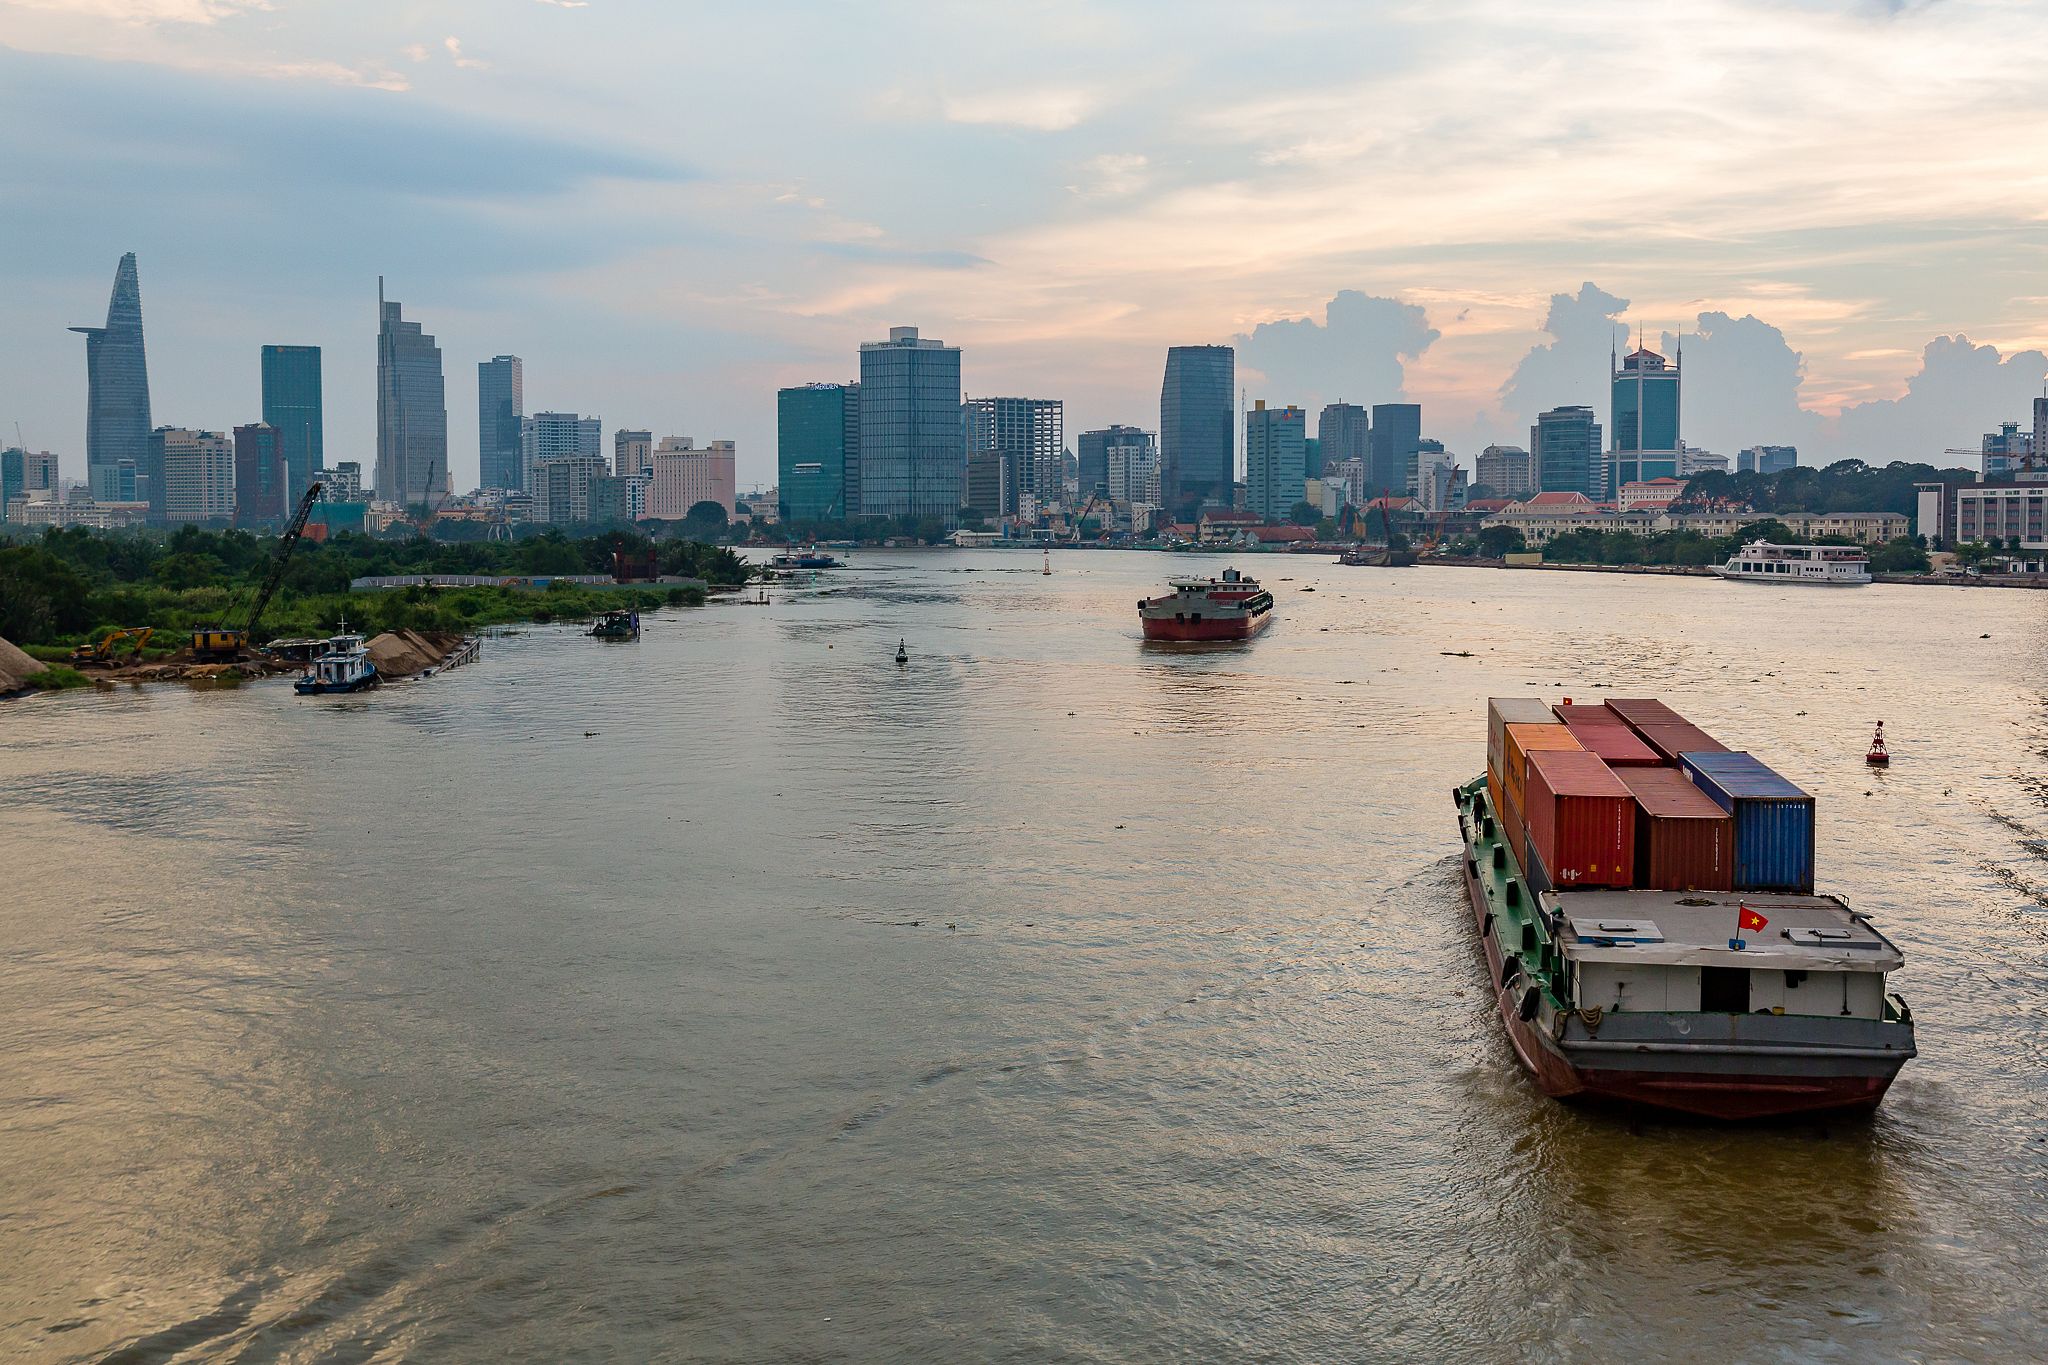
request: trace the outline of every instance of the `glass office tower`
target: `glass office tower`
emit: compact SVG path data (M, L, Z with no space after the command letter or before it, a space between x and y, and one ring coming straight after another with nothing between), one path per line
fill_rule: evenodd
M965 492L965 446L961 407L961 351L935 339L920 339L916 327L894 327L887 342L864 343L860 349L860 515L935 517L949 528L956 527Z
M262 424L275 428L286 471L284 494L287 507L293 507L317 472L324 470L324 449L321 350L318 346L264 345L261 351Z
M136 256L129 252L119 260L104 327L72 327L87 338L88 390L87 439L87 472L92 497L101 500L121 500L122 462L127 460L130 469L147 473L152 490L161 486L162 469L151 469L150 405Z
M1231 505L1235 472L1234 417L1234 350L1227 345L1175 346L1168 351L1162 387L1160 422L1162 494L1169 506L1180 509Z

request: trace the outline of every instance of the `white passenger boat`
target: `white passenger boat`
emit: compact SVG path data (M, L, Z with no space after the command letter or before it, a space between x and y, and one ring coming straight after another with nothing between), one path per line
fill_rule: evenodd
M377 685L380 677L369 656L363 635L347 632L345 620L341 624L342 632L328 639L326 650L312 660L308 672L294 683L295 691L301 695L354 692Z
M1737 581L1771 584L1799 584L1829 586L1854 586L1872 583L1867 552L1862 547L1835 545L1781 545L1760 540L1749 543L1714 571L1720 576Z

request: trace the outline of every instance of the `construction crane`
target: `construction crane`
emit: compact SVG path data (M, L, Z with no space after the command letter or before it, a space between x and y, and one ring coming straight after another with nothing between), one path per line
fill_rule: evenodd
M1092 493L1073 520L1070 542L1079 544L1082 539L1082 524L1099 505L1108 514L1098 524L1100 528L1097 539L1105 537L1112 528L1114 513L1113 506L1104 499Z
M313 506L324 486L316 481L308 487L273 551L270 565L264 580L252 602L246 624L239 630L224 628L202 628L191 633L191 652L195 659L213 661L233 661L249 648L264 611L279 585L297 543L301 537Z

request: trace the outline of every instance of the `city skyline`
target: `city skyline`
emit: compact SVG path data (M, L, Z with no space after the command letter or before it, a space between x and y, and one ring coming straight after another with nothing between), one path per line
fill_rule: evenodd
M791 70L764 81L718 72L688 109L663 107L647 25L674 21L604 6L529 5L487 25L482 7L451 3L431 23L373 3L343 23L309 6L106 2L89 15L0 3L0 101L22 133L5 152L9 183L38 204L1 267L21 323L0 344L14 387L2 418L83 473L83 374L48 341L104 288L105 261L135 249L150 272L156 420L227 427L259 413L249 352L280 340L324 347L330 459L374 460L374 357L360 317L368 280L382 271L458 367L448 438L458 487L478 479L467 367L509 351L531 366L532 403L737 440L747 483L771 479L776 390L843 372L845 353L907 322L964 348L966 394L1041 393L1064 400L1071 431L1148 421L1160 354L1172 344L1235 344L1241 388L1274 404L1422 402L1432 434L1466 457L1562 404L1603 404L1601 366L1622 327L1668 355L1687 332L1688 440L1724 453L1761 443L1796 444L1810 463L1846 453L1920 459L2025 411L2048 369L2031 260L2030 149L2044 99L1962 74L2028 58L2044 34L1995 3L1705 3L1657 25L1606 26L1565 5L1290 15L1269 33L1246 33L1198 5L1175 61L1133 86L1129 65L1166 17L1147 5L1040 26L999 14L951 16L930 35L939 53L984 51L991 37L1060 59L1036 85L921 84L890 42L910 16L816 13ZM1285 51L1291 81L1222 96L1213 77L1249 56ZM544 129L531 122L520 93L542 70L570 107ZM874 59L859 79L800 80L842 42ZM769 19L702 17L693 41L747 44ZM1573 65L1569 85L1540 79L1524 48ZM1637 93L1644 68L1673 74L1661 100ZM1871 78L1893 97L1874 110L1859 95ZM564 43L596 61L561 64ZM1832 75L1850 55L1866 77Z

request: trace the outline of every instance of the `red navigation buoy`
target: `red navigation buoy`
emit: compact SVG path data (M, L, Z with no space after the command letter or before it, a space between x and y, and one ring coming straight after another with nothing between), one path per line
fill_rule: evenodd
M1865 761L1872 766L1889 766L1889 755L1884 736L1884 722L1878 721Z

